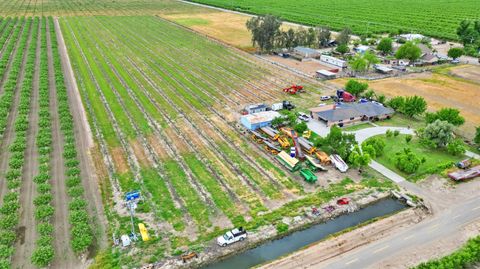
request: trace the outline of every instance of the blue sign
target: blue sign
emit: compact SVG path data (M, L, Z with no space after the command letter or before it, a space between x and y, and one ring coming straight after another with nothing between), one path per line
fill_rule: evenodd
M128 201L134 200L140 198L140 192L138 191L133 191L131 192L127 192L125 196L125 200Z

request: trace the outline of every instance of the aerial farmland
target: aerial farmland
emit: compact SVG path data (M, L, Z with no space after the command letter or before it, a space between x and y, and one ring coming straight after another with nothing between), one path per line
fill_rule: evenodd
M406 0L399 10L386 1L330 1L294 3L200 0L196 3L172 0L136 1L60 1L0 1L0 268L296 268L300 267L337 268L435 268L440 264L455 264L454 268L478 265L478 259L459 259L465 252L478 249L480 170L480 133L476 91L480 71L475 50L480 37L477 5L474 1L422 3L412 12L413 1ZM396 57L402 46L422 47L420 55ZM390 37L394 47L384 53L377 44ZM364 10L380 10L366 22L360 14ZM366 62L363 70L354 69L361 60ZM444 18L424 26L425 22L435 17ZM456 92L456 98L447 98L449 92ZM436 251L441 238L444 249Z

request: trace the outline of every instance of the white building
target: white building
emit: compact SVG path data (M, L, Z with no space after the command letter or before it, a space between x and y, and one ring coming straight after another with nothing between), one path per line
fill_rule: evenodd
M346 68L347 66L347 62L343 60L339 59L338 58L326 55L321 55L320 57L320 61L336 66L343 68Z
M399 36L401 37L408 41L411 41L419 39L423 39L425 36L421 34L403 34Z

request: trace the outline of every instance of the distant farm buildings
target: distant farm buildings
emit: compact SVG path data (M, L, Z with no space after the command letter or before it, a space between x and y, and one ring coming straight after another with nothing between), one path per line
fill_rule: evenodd
M302 58L316 58L320 57L320 53L317 50L305 47L295 47L293 53L298 56Z

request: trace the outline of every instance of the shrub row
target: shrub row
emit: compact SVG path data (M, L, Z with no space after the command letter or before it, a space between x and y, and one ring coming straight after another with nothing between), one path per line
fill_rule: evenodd
M26 129L28 129L28 116L34 66L35 54L35 45L33 42L28 51L27 60L25 67L25 75L20 93L19 110L14 126L16 137L10 148L9 168L6 173L7 185L10 192L4 197L4 203L0 210L1 214L0 221L0 234L5 235L0 242L0 268L11 268L11 257L14 251L14 243L16 239L16 235L15 230L19 221L19 190L21 183L22 172L25 154L25 146L21 147L20 144L26 145ZM6 95L12 103L16 88L29 33L28 30L32 24L32 20L30 17L22 32L17 52L12 63L12 68L4 88L5 92L2 98L2 102ZM2 116L1 120L7 120L8 112L5 117ZM35 31L32 37L32 43L36 36ZM33 22L33 28L37 22ZM28 108L23 107L26 103Z
M46 18L41 19L41 45L40 60L39 83L39 119L38 123L39 127L39 131L36 138L36 145L38 149L40 169L39 174L35 177L34 182L36 183L38 196L34 199L35 211L35 218L37 222L37 231L39 236L36 242L36 246L32 254L31 259L32 263L38 267L47 267L53 259L55 255L52 239L52 234L54 230L51 220L54 213L54 208L51 203L53 198L51 191L51 185L49 181L51 176L50 159L52 148L52 132L49 96L48 63L46 28Z
M65 162L66 174L67 178L66 183L68 194L70 198L69 205L69 221L71 225L71 242L73 250L77 253L84 253L93 242L93 232L90 223L90 218L87 212L87 203L83 197L83 187L81 183L79 164L77 157L77 152L75 142L73 119L69 106L67 92L61 67L60 56L54 28L53 19L49 16L49 26L52 43L53 58L55 73L55 79L57 92L58 110L61 130L64 136L64 143L63 155Z
M11 105L13 101L14 91L17 81L17 77L20 70L23 55L17 52L16 56L12 65L9 75L4 85L4 93L0 99L0 137L3 137L4 132L7 125L7 117L10 111ZM0 74L4 74L14 48L16 42L20 33L21 27L24 23L26 19L22 18L15 28L11 38L0 59ZM22 39L23 45L24 47L26 43L26 39ZM19 49L22 48L22 43L19 43ZM13 24L10 26L13 27Z
M3 30L1 37L0 35L0 48L4 48L3 47L11 32L17 20L18 19L13 20L14 23L12 23L12 17L2 21L0 28L0 29L4 29ZM1 32L2 30L0 30Z

